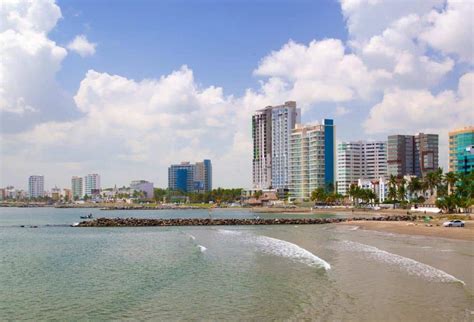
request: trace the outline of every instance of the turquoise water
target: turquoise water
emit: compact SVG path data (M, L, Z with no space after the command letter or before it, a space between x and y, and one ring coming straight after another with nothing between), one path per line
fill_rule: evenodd
M472 319L474 286L474 248L472 242L406 236L361 230L356 227L335 225L293 226L102 228L73 228L65 225L79 220L77 216L90 213L112 217L190 217L209 216L208 211L105 211L82 209L12 209L2 208L0 214L0 320L137 320L296 320L301 319L375 321L413 321L418 320L447 321ZM256 214L240 210L212 212L212 216L252 217ZM23 225L39 225L39 228L19 228Z

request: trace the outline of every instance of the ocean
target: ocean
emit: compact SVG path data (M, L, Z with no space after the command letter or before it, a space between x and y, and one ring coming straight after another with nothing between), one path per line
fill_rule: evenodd
M96 217L181 218L214 218L293 217L298 215L255 214L245 210L211 210L103 211L96 209L0 208L0 320L252 320L389 321L470 321L474 316L474 242L393 234L359 229L355 226L330 224L326 225L312 225L112 228L73 228L68 225L81 220L79 216L91 213ZM344 214L328 214L323 216L344 216Z

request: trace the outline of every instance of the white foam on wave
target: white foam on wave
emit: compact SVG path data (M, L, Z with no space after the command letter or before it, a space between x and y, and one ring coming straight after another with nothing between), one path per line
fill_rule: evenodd
M205 252L207 249L206 247L201 245L197 245L201 252Z
M411 275L419 277L429 281L442 282L459 282L465 284L463 281L443 271L428 265L409 258L405 257L382 250L376 247L352 241L345 240L340 242L341 249L344 250L365 253L371 259L391 265L397 266L404 271Z
M194 237L196 236L194 236L190 234L188 234L189 238L193 240L197 239Z
M355 226L348 229L350 231L354 231L359 229L359 226Z
M240 236L239 241L243 243L255 246L258 251L264 253L287 258L307 265L313 267L321 267L328 271L331 267L330 264L307 250L293 243L271 237L263 236L257 236L249 234L243 234L242 232L227 230L219 230L219 233L231 236Z

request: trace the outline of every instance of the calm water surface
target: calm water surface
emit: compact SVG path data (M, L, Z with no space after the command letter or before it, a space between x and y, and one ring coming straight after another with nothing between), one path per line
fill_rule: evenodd
M209 217L209 211L102 211L94 209L0 208L0 320L110 320L137 319L169 320L186 319L229 320L291 320L308 319L326 321L342 320L363 321L471 321L474 316L474 243L424 237L414 237L360 230L356 227L331 225L298 226L166 227L134 228L72 228L65 225L78 221L80 216L91 212L96 216L119 217ZM240 210L210 212L213 217L253 218L256 214ZM19 225L39 225L37 229L19 227Z

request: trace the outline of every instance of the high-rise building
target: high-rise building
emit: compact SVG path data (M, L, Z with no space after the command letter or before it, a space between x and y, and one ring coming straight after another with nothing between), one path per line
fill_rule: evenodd
M289 183L289 170L290 148L290 140L292 131L297 123L300 123L300 113L296 108L296 102L292 101L289 101L282 105L272 107L271 112L272 117L271 122L272 132L271 139L272 144L271 171L271 187L274 189L288 189Z
M323 125L297 125L292 132L290 142L289 181L289 187L290 197L296 199L309 199L312 191L320 187L327 188L334 188L334 125L332 120L324 120Z
M202 192L207 191L212 191L212 165L210 160L206 159L201 162L196 162L194 170L194 190Z
M388 175L393 175L399 177L407 175L415 175L419 177L423 177L429 172L436 170L439 166L438 139L438 134L428 134L420 133L413 136L411 135L392 135L388 136Z
M130 183L130 189L131 189L135 191L144 193L144 197L150 199L154 197L154 184L145 180L135 180Z
M264 109L256 111L252 117L253 156L252 164L253 168L253 185L255 189L268 189L271 185L271 150L272 146L271 142L271 106Z
M100 176L99 174L89 174L84 177L84 195L86 195L90 197L100 191L101 187Z
M29 196L30 198L34 198L43 197L44 195L44 176L37 175L33 175L29 177L28 184L28 188Z
M84 190L83 179L82 177L74 176L73 176L71 180L71 186L72 198L75 199L79 199L83 197L84 195Z
M256 111L252 117L253 157L253 186L257 189L266 189L270 188L281 189L287 189L289 185L289 167L290 141L291 133L295 126L295 124L300 122L300 112L296 107L296 102L292 101L287 101L283 105L273 106L267 106L266 108Z
M197 192L212 191L212 166L210 160L205 160L192 165L190 162L182 162L179 164L171 165L168 170L168 185L169 189L181 191L186 193L191 192Z
M344 195L348 194L349 189L352 184L358 184L359 179L369 180L378 180L387 176L387 143L383 141L370 142L362 141L357 141L353 142L343 142L338 145L337 158L337 192Z
M471 126L462 128L449 132L449 171L466 174L470 172L474 171L474 126Z

